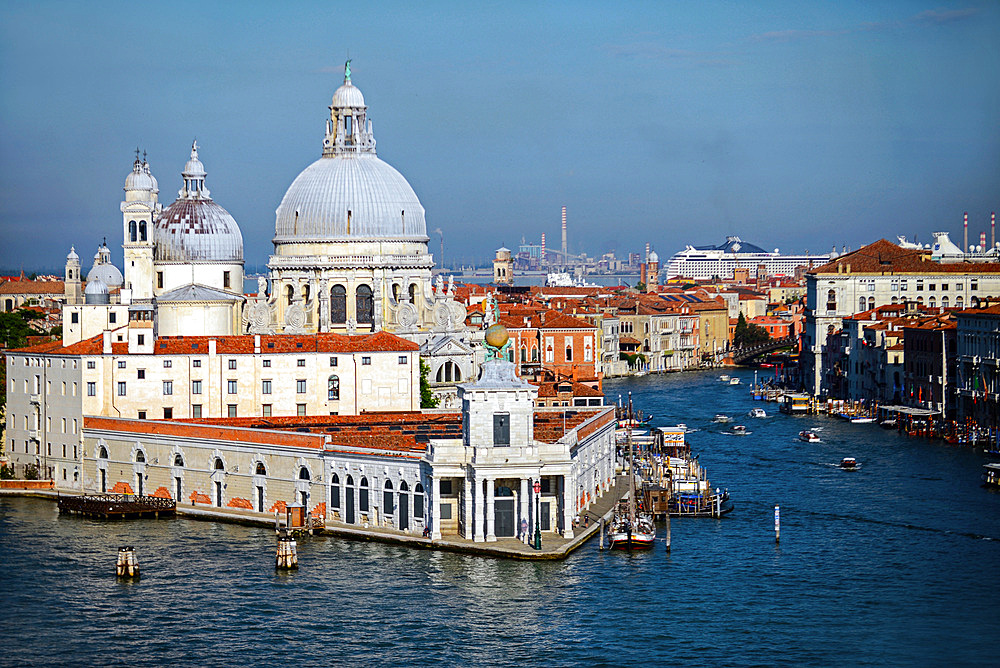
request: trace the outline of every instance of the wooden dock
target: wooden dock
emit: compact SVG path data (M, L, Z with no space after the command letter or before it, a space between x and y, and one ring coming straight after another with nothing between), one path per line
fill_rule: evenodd
M68 513L91 517L122 519L172 517L176 512L176 504L174 500L165 498L124 494L99 494L101 495L61 496L57 499L60 513Z

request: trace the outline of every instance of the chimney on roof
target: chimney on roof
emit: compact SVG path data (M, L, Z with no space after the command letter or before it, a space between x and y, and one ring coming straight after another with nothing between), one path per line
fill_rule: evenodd
M103 333L103 346L102 350L103 354L108 355L112 353L112 332L109 330L105 330Z

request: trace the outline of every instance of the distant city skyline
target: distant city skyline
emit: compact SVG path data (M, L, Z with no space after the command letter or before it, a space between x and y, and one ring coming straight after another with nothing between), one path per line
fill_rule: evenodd
M438 256L442 231L446 266L473 259L484 265L501 244L537 243L544 231L551 249L559 246L561 206L567 206L570 251L597 257L613 247L621 257L651 244L664 260L687 245L719 244L732 234L770 250L819 253L903 234L930 243L932 231L947 231L960 240L963 212L969 212L971 241L989 229L989 214L1000 208L1000 46L1000 6L993 2L869 3L626 3L612 10L605 4L468 6L437 3L367 6L177 3L162 5L31 3L0 6L0 73L4 81L0 120L0 268L59 269L72 244L87 265L104 236L121 266L120 199L135 147L147 151L164 206L173 201L192 139L198 138L213 197L234 216L243 231L247 269L267 263L274 231L274 212L295 175L319 156L327 108L350 53L354 82L366 97L380 156L404 174L425 207L431 252Z

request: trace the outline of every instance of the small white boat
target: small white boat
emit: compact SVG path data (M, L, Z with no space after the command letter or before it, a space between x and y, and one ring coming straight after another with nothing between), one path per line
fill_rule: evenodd
M731 422L732 418L726 415L722 414L716 414L714 418L713 417L713 422L718 423L726 423Z
M737 377L734 377L730 378L729 383L732 386L739 385L741 380Z
M730 376L725 374L719 376L719 381L725 382L729 382L730 380Z
M868 424L874 422L874 418L868 417L855 417L850 419L850 422L854 424Z
M741 436L750 434L751 432L747 431L746 427L743 425L734 425L731 429L729 433L733 435Z
M812 443L820 442L820 438L814 431L808 430L804 430L799 433L799 439L802 441Z
M753 418L766 418L767 416L766 411L761 408L754 408L749 412L749 416Z
M850 471L855 471L860 469L861 465L855 458L851 457L846 457L841 460L840 466L843 470Z

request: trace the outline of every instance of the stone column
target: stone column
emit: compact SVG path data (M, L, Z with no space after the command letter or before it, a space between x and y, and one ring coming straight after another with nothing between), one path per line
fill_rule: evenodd
M520 530L521 520L528 521L528 531L532 529L529 515L530 501L528 492L529 488L529 481L525 478L521 478L520 483L519 503L520 511L517 521L517 528L516 530L519 534ZM522 540L526 540L525 536L521 536Z
M475 523L474 538L475 542L485 542L486 539L485 532L486 508L485 497L483 489L483 478L475 477L474 505L475 511Z
M474 524L472 494L472 483L467 476L463 481L463 513L464 517L463 528L463 538L471 540L474 536L473 530Z
M489 542L496 542L495 527L495 478L488 478L486 481L487 485L486 500L486 523L487 531L486 540Z
M561 494L564 512L563 519L563 536L566 538L573 538L574 534L572 526L572 521L575 514L575 502L572 487L569 483L569 476L564 475L559 478L561 485Z
M441 539L442 536L440 528L440 523L441 519L440 514L440 478L436 476L432 476L431 513L431 538L435 540Z

